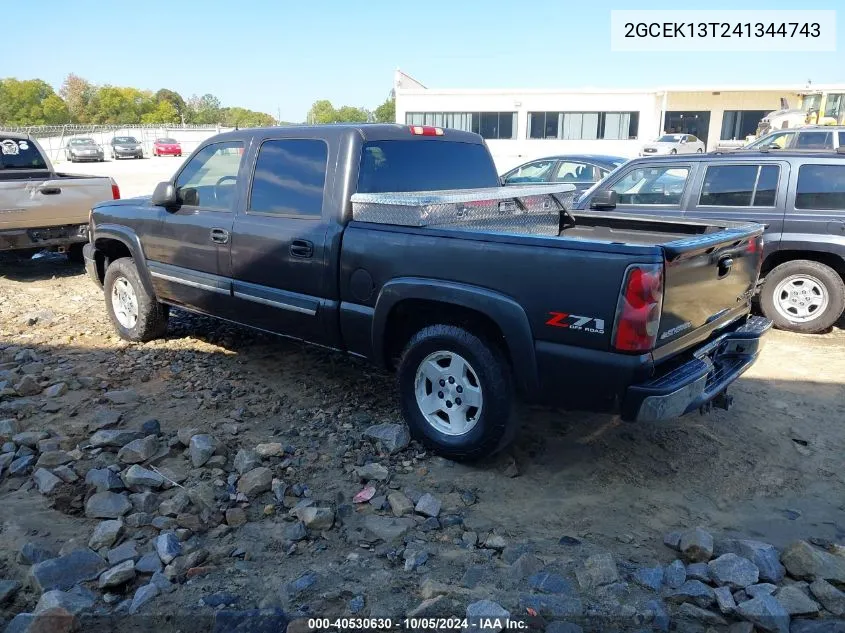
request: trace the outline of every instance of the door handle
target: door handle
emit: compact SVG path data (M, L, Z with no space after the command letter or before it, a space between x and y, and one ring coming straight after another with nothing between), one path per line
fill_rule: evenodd
M294 239L291 244L289 250L290 254L294 257L301 258L312 258L314 251L313 243L309 241L301 239Z
M56 195L61 193L61 188L56 187L41 186L43 187L39 187L38 191L44 195Z
M214 243L225 244L229 242L229 238L230 236L229 231L221 228L212 228L210 233L211 239Z

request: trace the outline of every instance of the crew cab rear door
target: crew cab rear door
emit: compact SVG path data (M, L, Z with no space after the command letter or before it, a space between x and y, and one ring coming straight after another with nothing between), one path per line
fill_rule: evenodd
M323 212L329 160L329 146L324 139L285 137L283 131L278 138L266 138L258 146L252 159L254 165L248 198L235 219L231 251L234 304L238 320L258 328L317 343L325 343L330 328L326 323L327 309L321 300L328 294L327 279L329 256L327 245L328 213Z

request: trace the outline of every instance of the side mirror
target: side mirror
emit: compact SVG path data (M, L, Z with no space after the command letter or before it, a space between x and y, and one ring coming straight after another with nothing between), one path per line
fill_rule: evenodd
M603 189L595 192L590 202L590 208L596 210L607 210L616 208L618 199L618 195L616 191L609 189Z
M768 148L771 150L778 150L782 148L778 145L779 144L774 143L772 143L768 145Z
M151 201L154 206L169 207L173 207L179 205L179 199L174 185L169 182L160 182L155 189Z

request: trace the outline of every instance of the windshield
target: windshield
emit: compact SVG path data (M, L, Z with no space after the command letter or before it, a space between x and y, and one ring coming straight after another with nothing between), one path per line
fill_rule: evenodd
M172 138L161 138L157 140L158 143L163 144L177 144L176 140Z
M362 193L407 192L483 188L496 187L500 184L496 168L486 147L481 144L441 141L420 141L386 140L365 143L362 152L357 191Z
M90 138L79 138L75 139L71 139L69 142L70 145L94 145L96 144L94 140Z
M682 139L683 135L664 135L657 139L657 142L677 142Z
M803 110L806 112L814 111L818 111L820 107L822 95L820 94L815 94L811 95L806 95L803 100Z
M136 144L137 140L135 138L126 136L121 136L123 137L114 137L114 142L119 143Z
M0 135L0 169L46 169L47 167L45 160L33 143L25 139L16 139L4 138Z

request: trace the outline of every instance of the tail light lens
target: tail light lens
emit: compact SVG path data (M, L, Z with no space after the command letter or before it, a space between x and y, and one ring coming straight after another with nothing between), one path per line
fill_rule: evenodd
M618 303L613 338L613 344L616 349L621 351L640 352L652 350L655 346L659 328L663 299L663 266L659 264L637 264L629 267L626 272L625 280Z
M120 191L118 186L116 182L112 179L111 182L111 187L113 198L114 200L120 199Z

